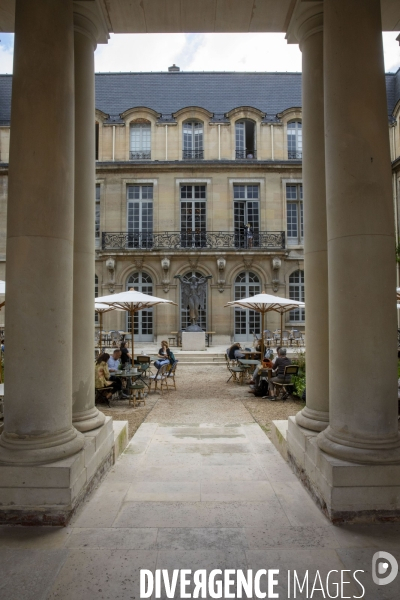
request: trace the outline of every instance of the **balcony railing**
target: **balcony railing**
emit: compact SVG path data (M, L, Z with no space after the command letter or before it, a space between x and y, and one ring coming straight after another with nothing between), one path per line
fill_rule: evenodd
M288 159L291 160L302 160L302 151L288 151Z
M253 234L253 239L249 241L245 234L224 231L212 232L166 232L158 233L136 232L132 233L124 232L102 232L102 250L133 250L137 249L148 250L185 250L193 248L204 250L226 249L243 250L278 250L285 249L285 231L261 231Z
M255 150L249 150L243 149L245 150L240 150L236 149L236 159L249 159L249 160L258 158Z
M151 151L130 151L130 160L150 160L151 158Z
M189 149L183 149L183 153L182 156L183 160L200 160L204 159L204 152L203 148L199 149L193 149L195 150Z

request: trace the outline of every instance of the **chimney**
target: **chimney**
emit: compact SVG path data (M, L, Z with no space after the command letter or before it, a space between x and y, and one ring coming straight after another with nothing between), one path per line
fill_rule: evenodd
M180 72L180 68L174 64L168 68L168 71L171 72Z

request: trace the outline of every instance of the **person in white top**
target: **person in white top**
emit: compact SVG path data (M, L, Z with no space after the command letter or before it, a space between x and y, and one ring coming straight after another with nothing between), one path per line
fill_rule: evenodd
M117 371L120 363L121 355L121 349L115 349L110 357L107 362L110 374L110 380L113 381L118 382L120 391L120 398L126 399L130 397L122 391L122 382L120 378L111 375Z

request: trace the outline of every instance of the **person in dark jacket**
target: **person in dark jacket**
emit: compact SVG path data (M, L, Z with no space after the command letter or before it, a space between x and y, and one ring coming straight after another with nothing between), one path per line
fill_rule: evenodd
M292 361L286 356L286 352L287 352L285 348L280 348L276 359L273 364L274 366L274 377L270 379L269 384L269 388L270 392L269 397L270 400L276 400L275 389L274 382L283 383L291 383L291 376L284 377L285 367L292 364Z

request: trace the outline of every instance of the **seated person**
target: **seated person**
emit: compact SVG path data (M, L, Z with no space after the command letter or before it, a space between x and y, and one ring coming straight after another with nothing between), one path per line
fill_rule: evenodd
M239 342L235 342L231 347L227 349L227 354L229 359L232 360L236 360L240 358L244 358L245 354L241 351L241 346Z
M291 383L291 376L284 377L285 367L292 364L292 361L286 356L286 352L287 352L285 348L279 348L278 356L273 364L275 370L274 374L276 375L269 381L269 385L270 393L269 398L272 400L276 400L274 384L275 382L282 383Z
M123 366L127 363L132 364L132 357L129 353L129 351L127 347L126 346L126 342L121 342L120 346L121 356L121 362Z
M107 362L111 356L107 353L102 353L104 354L100 354L95 363L95 389L112 386L112 390L107 394L107 399L111 398L112 394L120 390L121 388L121 382L117 381L111 381Z
M109 358L107 363L110 375L109 380L116 383L119 387L120 394L120 398L129 398L129 396L123 393L122 388L122 380L112 374L119 370L118 368L121 360L121 350L115 349L111 357Z
M170 362L170 360L171 352L169 348L169 345L167 341L163 340L161 343L161 347L158 352L158 359L154 362L154 366L158 369L160 369L163 365L171 363Z
M260 381L260 377L259 372L263 369L273 368L272 357L273 359L273 352L271 349L267 348L265 352L264 358L261 365L257 365L253 373L252 379L248 384L254 384L250 386L252 387L251 393L259 386Z

